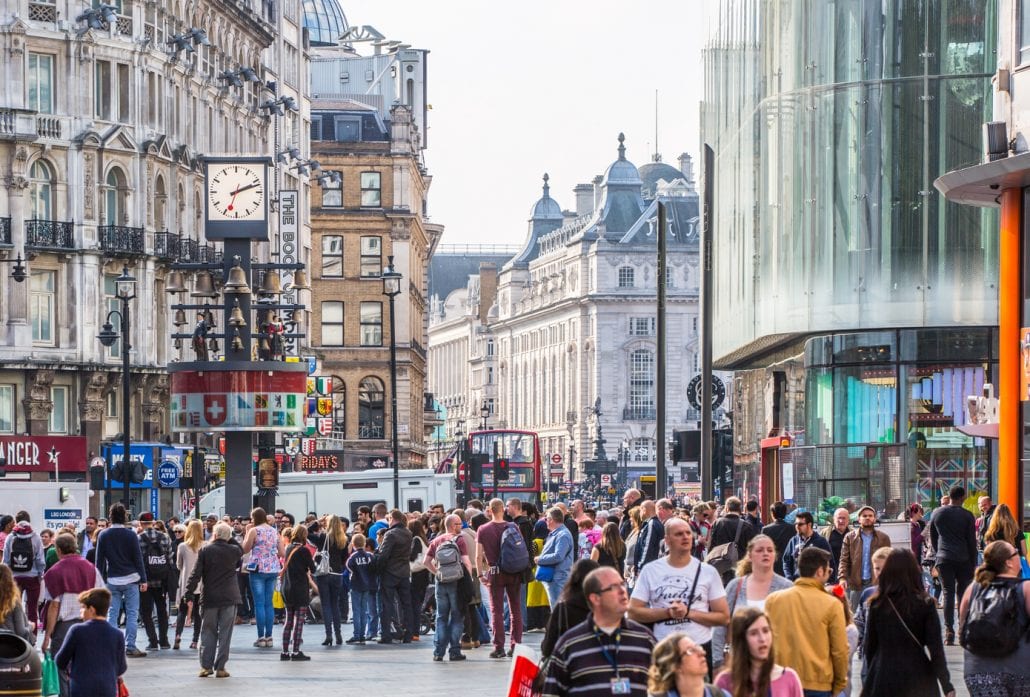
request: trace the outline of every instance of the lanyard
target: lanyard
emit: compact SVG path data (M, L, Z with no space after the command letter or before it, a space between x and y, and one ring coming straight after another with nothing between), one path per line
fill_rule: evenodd
M619 679L619 671L618 656L621 639L621 632L617 628L613 635L614 643L614 656L610 653L606 644L603 638L603 634L595 623L593 628L595 636L601 647L602 654L606 660L610 665L615 673L616 679Z

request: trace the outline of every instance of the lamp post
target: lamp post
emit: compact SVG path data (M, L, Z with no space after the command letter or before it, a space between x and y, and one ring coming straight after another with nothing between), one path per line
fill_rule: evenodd
M481 430L486 430L487 426L487 422L490 412L490 410L486 399L484 399L481 406L480 413L482 421L481 422Z
M630 456L630 442L625 438L620 445L620 457L622 469L622 475L619 482L624 489L628 489L628 464Z
M27 271L20 253L19 253L16 259L6 259L0 260L0 263L6 263L15 264L11 272L11 277L15 282L20 283L24 282L28 276Z
M136 279L129 274L127 266L123 266L122 274L115 279L117 297L121 302L121 309L109 311L98 338L103 346L111 347L116 340L121 340L122 374L122 406L123 466L122 470L123 488L123 503L127 511L131 511L130 498L130 377L129 372L130 340L129 301L136 297L135 292ZM113 314L120 317L120 332L115 332L110 320Z
M399 452L397 427L397 376L396 353L395 320L395 297L401 293L401 281L402 275L393 268L393 256L389 256L387 266L382 273L383 289L383 294L389 298L390 318L389 330L390 334L390 369L391 391L391 425L393 468L393 490L395 507L400 509L399 476Z

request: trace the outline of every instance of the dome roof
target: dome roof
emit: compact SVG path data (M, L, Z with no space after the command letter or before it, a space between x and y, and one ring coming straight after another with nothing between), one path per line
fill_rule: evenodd
M560 205L554 199L549 196L549 175L545 173L543 176L544 183L542 197L536 202L531 210L531 218L536 219L556 219L563 220L563 217Z
M619 157L612 165L610 165L604 176L603 185L620 184L637 185L641 184L640 176L636 167L625 158L624 134L620 133L618 137L619 145L618 149Z
M658 161L643 164L638 170L643 186L643 194L645 198L653 198L655 195L658 181L663 180L667 182L671 182L677 179L686 179L685 175L680 171L671 165Z
M304 26L309 31L310 45L315 46L336 46L340 44L338 40L349 28L345 15L337 0L303 0Z

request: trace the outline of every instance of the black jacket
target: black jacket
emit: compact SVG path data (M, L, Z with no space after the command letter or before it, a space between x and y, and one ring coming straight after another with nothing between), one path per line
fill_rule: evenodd
M631 510L639 506L643 500L643 497L635 501L624 510L619 526L619 533L623 540L626 540L632 531L632 522L630 514Z
M312 554L306 545L291 543L285 551L285 558L288 562L284 571L283 598L285 606L294 608L305 607L310 603L311 593L308 577L309 573L314 573L315 569ZM286 584L286 575L289 579Z
M545 657L550 656L560 637L569 629L586 620L591 613L590 609L581 593L577 593L575 597L559 601L554 609L550 614L543 638L540 645L541 654Z
M395 524L390 526L384 536L382 545L376 552L379 574L388 573L397 578L407 578L410 574L409 560L413 537L411 532L404 524Z
M930 522L931 540L936 553L936 562L951 562L976 566L977 552L975 525L975 519L970 512L958 505L949 505L938 508L933 514Z
M773 540L776 550L775 573L782 576L784 574L782 557L791 539L795 536L796 532L794 526L781 519L763 527L760 532Z
M205 608L236 606L242 602L239 587L236 576L243 553L239 545L233 542L218 539L201 547L199 551L196 564L188 582L185 594L190 595L194 594L199 583L203 581L202 603Z
M709 544L709 550L723 544L734 542L738 526L743 525L737 543L739 558L743 560L749 542L756 534L754 527L736 513L728 513L717 521L713 527Z

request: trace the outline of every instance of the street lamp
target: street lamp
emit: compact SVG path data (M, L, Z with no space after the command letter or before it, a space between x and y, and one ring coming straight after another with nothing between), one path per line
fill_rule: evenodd
M20 283L24 282L28 276L20 252L16 259L6 259L0 260L0 263L12 263L14 266L11 272L11 277L15 282Z
M624 489L628 489L628 466L630 455L630 442L625 438L620 445L620 456L622 468L622 475L620 483Z
M481 428L482 430L486 430L487 426L487 420L490 413L490 409L488 405L487 400L484 399L481 406L480 413L482 419Z
M383 289L383 294L389 298L390 318L390 368L391 390L391 419L393 470L393 488L395 507L400 509L399 492L399 456L397 414L397 379L395 321L395 297L401 293L401 283L402 275L393 268L393 256L389 256L387 266L382 273Z
M131 511L130 498L130 399L130 383L129 366L130 344L129 301L135 298L136 279L129 274L127 266L123 266L122 274L115 279L117 297L121 302L121 309L109 311L98 338L103 346L111 347L117 340L121 339L122 367L122 410L123 466L122 470L123 488L123 503L127 511ZM120 320L120 333L114 331L111 321L112 315L118 315Z

